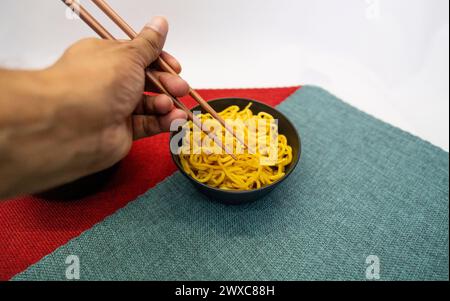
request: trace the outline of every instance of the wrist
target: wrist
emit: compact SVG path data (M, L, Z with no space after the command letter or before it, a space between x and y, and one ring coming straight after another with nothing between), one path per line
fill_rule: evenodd
M0 88L2 91L0 98L0 178L2 178L0 185L0 196L8 196L16 194L19 190L21 184L35 168L36 156L30 150L33 144L37 144L42 143L43 139L39 142L36 136L42 136L49 127L47 115L49 114L50 108L47 103L47 98L42 87L46 86L40 71L18 71L0 70Z
M82 176L83 160L79 158L81 154L87 153L89 146L82 142L76 134L76 130L72 129L63 122L67 111L65 97L66 91L65 82L49 69L41 71L0 71L0 88L3 92L0 98L0 171L0 198L25 193L35 192L62 184Z

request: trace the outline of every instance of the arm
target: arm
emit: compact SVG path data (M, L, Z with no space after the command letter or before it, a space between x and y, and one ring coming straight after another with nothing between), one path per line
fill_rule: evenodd
M23 71L14 71L0 70L0 89L2 93L0 97L0 179L0 198L14 195L21 191L35 191L42 187L50 187L56 184L54 179L59 178L64 182L73 178L80 171L72 170L61 170L65 162L79 163L79 167L84 169L87 162L82 162L79 153L86 153L94 150L88 150L85 143L81 143L75 139L70 138L68 143L64 143L63 129L59 128L58 114L63 106L64 97L59 89L53 88L54 84L51 76L48 71L31 72Z
M105 41L94 39L83 40L71 47L55 65L45 70L37 71L18 71L0 70L0 163L0 199L9 197L22 193L32 193L55 187L110 167L126 156L130 149L133 140L148 137L169 129L172 120L186 117L184 112L177 110L169 98L163 95L152 97L142 97L145 81L144 69L160 55L168 30L168 25L164 19L156 18L153 23L148 25L135 40L128 42ZM187 84L178 77L159 72L158 77L170 92L177 96L184 96L188 90ZM176 71L181 70L178 62L166 53L161 53Z

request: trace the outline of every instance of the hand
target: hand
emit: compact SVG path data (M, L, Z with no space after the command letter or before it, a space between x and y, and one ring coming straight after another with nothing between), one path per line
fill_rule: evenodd
M34 192L53 187L105 169L112 166L127 155L134 140L154 135L168 130L173 119L186 119L185 113L175 108L169 97L162 95L143 97L145 83L145 69L161 55L177 73L181 71L180 64L170 55L162 51L168 31L168 23L164 18L158 17L153 19L133 41L107 41L96 39L83 40L70 47L56 64L48 69L39 73L38 79L31 77L26 79L30 86L38 86L23 103L33 103L30 98L40 99L39 104L29 111L22 111L22 116L32 115L36 108L43 107L45 112L41 112L34 119L26 118L23 125L29 129L23 133L16 131L13 141L5 141L6 146L17 160L15 167L10 160L9 166L13 173L20 177L21 192ZM188 86L180 77L157 71L158 78L173 96L185 96L188 92ZM32 132L40 134L40 141L33 137ZM0 161L0 176L3 167ZM14 122L18 123L20 118L16 117ZM17 142L23 137L22 143ZM37 158L35 152L40 152ZM2 188L0 184L0 198ZM0 125L2 117L0 113Z

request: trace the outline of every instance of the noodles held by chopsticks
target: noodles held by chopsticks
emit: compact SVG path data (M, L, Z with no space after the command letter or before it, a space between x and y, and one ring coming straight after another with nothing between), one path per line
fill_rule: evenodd
M236 106L231 106L218 114L227 122L232 120L241 125L241 134L249 146L253 144L252 150L247 150L243 152L237 139L229 136L220 127L216 127L215 133L225 141L230 148L234 150L237 160L233 159L230 155L223 153L215 146L205 147L205 143L198 142L208 139L204 133L198 131L197 137L195 137L194 125L191 121L187 125L188 130L185 136L183 145L180 156L182 167L186 173L198 181L212 187L227 190L252 190L270 185L284 177L286 166L293 162L292 149L288 144L287 137L278 134L278 127L271 115L263 112L256 115L250 110L252 103L243 110ZM197 117L205 124L209 123L213 124L215 121L210 114L202 114ZM272 135L275 131L276 136ZM193 151L197 148L197 152Z

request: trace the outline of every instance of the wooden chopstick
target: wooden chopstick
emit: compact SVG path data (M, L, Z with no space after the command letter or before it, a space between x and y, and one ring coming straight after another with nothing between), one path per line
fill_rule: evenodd
M237 158L219 138L212 131L208 131L203 128L201 122L180 100L175 97L168 91L150 69L146 69L146 75L149 81L153 83L160 92L169 96L175 105L186 113L189 120L190 120L221 148L234 159L236 160ZM78 11L80 19L81 19L93 30L103 39L110 40L116 40L114 36L107 30L81 5L73 0L62 0L62 2L71 8L75 6Z
M92 0L92 2L110 18L130 39L134 39L137 35L137 32L122 18L117 14L111 6L109 6L105 0ZM243 139L234 133L233 129L228 125L225 121L195 90L189 87L189 93L192 98L207 112L215 119L244 146L248 149L247 145ZM159 57L156 62L160 68L167 72L173 74L171 75L179 76L171 67L165 60Z
M77 10L78 15L82 20L103 39L111 40L115 40L114 36L104 27L80 4L76 2L78 1L68 0L69 1L62 0L62 2L72 9Z
M168 92L159 80L155 76L150 70L147 70L146 73L148 79L163 93L169 96L177 107L181 109L186 113L189 120L190 120L211 139L229 155L235 160L237 160L237 158L233 153L213 132L203 129L201 121L179 100Z

